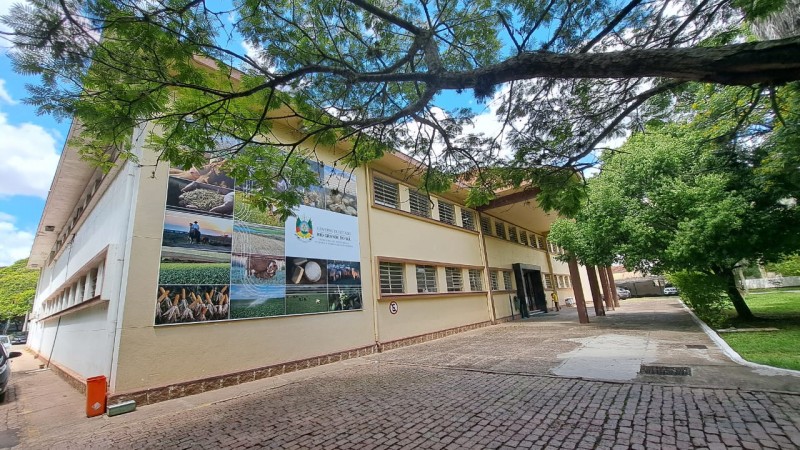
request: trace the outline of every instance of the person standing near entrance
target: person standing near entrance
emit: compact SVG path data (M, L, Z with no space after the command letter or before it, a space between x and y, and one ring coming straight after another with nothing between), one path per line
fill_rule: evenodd
M560 311L559 304L559 298L557 292L556 293L555 291L551 293L551 298L553 302L555 310L557 311Z
M520 314L521 318L529 318L530 316L526 298L520 296L516 296L519 302L519 306Z

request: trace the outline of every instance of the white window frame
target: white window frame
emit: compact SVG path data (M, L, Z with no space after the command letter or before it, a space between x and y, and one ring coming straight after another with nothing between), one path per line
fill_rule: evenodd
M426 218L431 218L431 201L428 196L418 191L409 189L409 212L414 215Z
M384 179L379 177L373 177L373 200L376 205L378 205L395 209L399 209L399 184ZM394 202L392 202L386 197L391 197L391 190L394 190L393 194Z
M470 291L483 291L482 276L480 269L469 269L468 274L470 286Z
M415 268L417 291L419 293L434 293L438 292L437 277L437 267L432 265L421 265L417 264Z
M404 275L405 268L402 263L388 262L379 262L379 281L381 294L400 294L405 293L404 280Z
M452 225L456 225L455 205L446 201L438 200L439 221L448 224Z
M460 292L464 290L463 275L463 271L461 268L453 267L445 267L445 272L447 288L447 292Z

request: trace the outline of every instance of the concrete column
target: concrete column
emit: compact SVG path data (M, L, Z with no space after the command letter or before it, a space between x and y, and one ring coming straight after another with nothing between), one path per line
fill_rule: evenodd
M613 276L613 272L611 266L606 267L608 278L609 284L613 295L614 303L615 308L620 306L620 301L615 281Z
M604 295L605 305L607 310L614 310L614 304L613 295L610 290L607 273L604 267L597 267L598 270L600 281Z
M589 322L588 313L586 309L586 304L581 281L578 264L575 258L569 258L568 265L570 276L572 283L572 287L575 298L580 323L584 324Z
M595 310L596 316L605 316L605 312L603 306L601 298L599 286L598 285L597 272L593 266L585 266L589 281L589 285L590 289L593 299L593 303Z

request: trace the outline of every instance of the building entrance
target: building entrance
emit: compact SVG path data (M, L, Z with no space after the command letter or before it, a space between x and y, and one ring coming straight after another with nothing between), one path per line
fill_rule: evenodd
M530 312L547 312L547 307L543 284L541 267L539 266L518 263L512 265L515 276L517 295L521 302L524 302Z

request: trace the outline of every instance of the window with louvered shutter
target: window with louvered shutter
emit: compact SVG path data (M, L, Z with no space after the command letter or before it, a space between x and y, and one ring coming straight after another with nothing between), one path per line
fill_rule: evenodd
M499 286L498 277L497 271L490 271L490 277L491 289L494 290L499 290Z
M490 235L491 233L491 227L490 220L489 218L484 216L480 218L481 231L486 235Z
M431 217L431 203L429 197L417 191L409 191L409 202L410 212L415 215L422 217L429 218Z
M455 209L453 204L440 200L438 201L439 217L439 221L448 224L455 225Z
M452 292L463 291L463 280L462 269L456 268L446 267L445 270L447 286L447 291Z
M466 229L474 231L475 229L475 224L474 215L472 211L461 209L462 227Z
M500 238L502 239L506 239L505 229L505 225L504 223L499 221L495 221L495 236Z
M469 276L470 290L473 291L481 291L483 290L481 274L481 271L477 269L469 269L468 276Z
M516 227L509 227L508 229L509 239L510 241L514 242L518 242L518 236Z
M512 272L503 271L504 289L507 290L512 290L511 273Z
M434 266L426 265L417 265L416 267L417 289L419 293L424 293L437 292L436 273L436 269Z
M542 236L536 235L536 248L544 250L544 239Z
M552 284L551 275L549 274L544 274L543 277L544 288L548 290L552 290Z
M521 230L520 233L521 243L526 246L530 245L529 244L527 231Z
M373 181L374 200L376 204L383 206L397 209L399 204L398 200L399 196L398 191L398 184L387 181L376 177Z
M404 272L403 264L397 263L381 262L379 266L380 281L381 293L396 294L404 293L404 287L403 278Z

